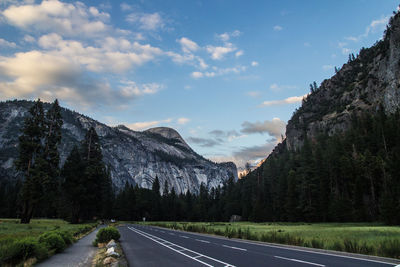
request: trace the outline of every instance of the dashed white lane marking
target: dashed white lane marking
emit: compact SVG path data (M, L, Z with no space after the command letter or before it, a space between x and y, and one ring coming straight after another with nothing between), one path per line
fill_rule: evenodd
M296 259L282 257L278 256L273 256L276 258L282 259L286 260L291 261L302 263L316 266L325 267L325 265L309 262Z
M235 266L225 262L216 259L197 252L191 250L173 243L158 237L142 231L134 228L132 227L128 227L128 229L153 241L174 251L185 256L203 264L207 266L212 267L217 263L222 264L226 267L235 267ZM198 259L198 258L203 257L210 261L210 260L216 262L212 265L210 264ZM189 252L196 255L197 256L191 256L185 253L185 252ZM176 247L179 249L172 248L172 246Z
M224 247L234 249L243 251L247 251L247 249L236 247L232 246L222 245Z
M209 241L198 239L194 239L197 241L205 243L211 243Z
M189 239L189 237L181 235L179 236L183 238Z
M173 233L168 233L171 235L176 235Z

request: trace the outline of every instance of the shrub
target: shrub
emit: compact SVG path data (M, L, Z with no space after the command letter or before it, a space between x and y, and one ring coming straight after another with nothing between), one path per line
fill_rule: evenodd
M35 257L40 261L48 256L46 247L42 244L38 242L35 238L27 237L8 244L2 247L2 249L0 257L2 261L10 263L15 264L21 261L21 260L25 260L29 258Z
M75 239L71 233L72 232L66 231L55 231L55 233L60 235L64 241L66 245L70 245L75 242Z
M64 250L66 246L66 244L64 240L61 235L56 232L46 232L39 236L39 242L44 244L48 249L54 249L57 251L55 252L60 252Z
M120 234L118 230L114 227L107 227L100 229L97 234L95 241L94 240L93 245L97 245L99 243L104 243L108 242L112 239L117 240L115 241L119 240L120 236Z

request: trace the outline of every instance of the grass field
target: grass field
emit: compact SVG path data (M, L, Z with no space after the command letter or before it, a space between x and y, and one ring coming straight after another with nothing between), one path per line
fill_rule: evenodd
M7 265L13 266L32 258L32 262L38 260L42 260L63 249L72 243L95 227L96 223L82 224L70 224L66 221L53 219L33 219L30 224L20 224L18 219L0 219L0 266Z
M239 238L267 242L333 250L342 251L395 258L400 258L400 227L396 226L386 226L382 224L374 223L318 223L314 224L302 223L261 223L239 222L235 223L177 222L146 222L146 224L194 232L214 234L224 236L231 238Z

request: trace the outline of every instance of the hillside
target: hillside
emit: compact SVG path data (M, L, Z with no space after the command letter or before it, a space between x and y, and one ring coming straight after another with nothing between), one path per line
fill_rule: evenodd
M258 221L272 220L287 221L384 221L388 223L400 223L400 204L398 196L400 192L400 160L399 155L400 147L400 15L397 11L391 19L382 39L370 48L361 48L359 55L349 55L349 61L340 68L333 77L322 82L319 87L313 86L310 93L303 101L301 107L295 111L286 128L286 137L282 143L278 144L263 164L238 182L237 197L241 199L241 212L244 217Z
M162 185L167 182L170 188L173 187L177 193L189 191L197 194L202 182L209 188L216 187L231 177L237 178L236 164L230 163L217 164L206 159L194 152L174 129L162 127L150 129L142 132L131 130L124 126L111 127L76 112L63 108L62 113L63 120L62 141L60 148L61 164L63 164L73 146L83 139L87 130L93 126L100 137L102 150L105 163L110 167L113 185L118 189L122 188L126 182L144 188L150 188L157 175ZM0 180L14 180L19 176L14 167L13 163L17 155L18 138L27 111L33 102L32 101L14 101L0 102ZM45 109L49 108L49 104L44 104Z

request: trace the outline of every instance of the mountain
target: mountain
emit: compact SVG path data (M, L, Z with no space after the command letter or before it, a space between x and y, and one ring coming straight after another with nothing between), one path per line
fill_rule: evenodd
M381 108L388 114L394 113L400 106L400 19L398 13L390 21L384 37L370 48L362 48L358 56L349 55L349 61L332 77L322 82L319 88L314 88L310 94L303 101L302 105L288 122L286 130L286 145L288 149L294 149L301 147L306 135L308 139L315 140L316 136L322 133L330 135L350 129L352 115L373 112Z
M127 181L130 184L145 188L151 188L154 178L158 176L162 189L165 181L179 193L189 191L193 193L198 193L201 183L205 184L209 189L220 185L231 177L237 180L237 172L235 164L230 162L217 164L206 159L194 152L175 129L163 127L152 128L142 132L132 130L122 125L111 127L76 112L62 108L63 125L62 132L62 142L60 147L61 163L62 165L74 145L78 143L84 138L86 132L90 127L94 127L100 137L103 156L105 162L110 168L114 186L119 189L123 187ZM0 179L15 179L19 175L14 168L13 163L18 154L17 148L19 135L24 122L24 118L33 102L13 100L13 101L0 102ZM44 102L44 108L48 109L50 105Z
M383 38L369 48L362 48L358 55L349 54L349 60L329 79L323 81L319 87L315 84L310 86L311 91L303 100L301 107L294 112L286 127L286 138L276 146L261 165L241 179L237 184L235 199L239 199L241 205L239 214L245 219L260 221L335 221L348 222L383 221L389 224L400 224L400 218L400 133L400 13L398 10L390 20Z

